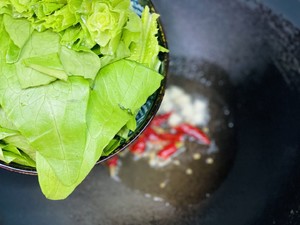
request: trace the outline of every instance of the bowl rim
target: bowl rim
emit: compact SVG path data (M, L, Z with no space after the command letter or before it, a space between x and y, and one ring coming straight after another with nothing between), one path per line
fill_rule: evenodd
M162 63L160 70L160 74L164 76L164 77L159 88L153 95L156 95L154 101L149 109L145 118L139 128L135 130L129 139L128 139L110 154L107 156L102 156L96 163L96 165L102 163L118 154L123 151L137 139L144 131L146 129L157 113L160 106L162 102L167 84L167 78L169 67L169 53L167 52L161 53L159 55ZM24 166L20 164L12 163L8 164L0 160L0 168L4 169L8 171L15 172L20 174L31 175L38 175L38 174L35 168L31 167ZM165 32L160 18L158 18L158 40L161 46L168 49L168 45ZM148 0L147 3L152 13L156 13L157 11L154 6L151 0Z

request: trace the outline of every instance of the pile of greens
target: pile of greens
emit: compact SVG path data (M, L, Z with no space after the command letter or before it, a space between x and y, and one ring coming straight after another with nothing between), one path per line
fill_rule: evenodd
M147 6L140 17L132 9L130 0L0 0L0 159L6 163L15 163L36 168L41 189L45 196L50 199L64 199L76 188L88 174L101 156L108 155L117 135L124 138L136 128L136 116L139 110L147 100L160 86L163 76L157 72L161 63L158 58L159 52L167 50L159 45L157 38L158 28L157 24L158 14L150 13Z

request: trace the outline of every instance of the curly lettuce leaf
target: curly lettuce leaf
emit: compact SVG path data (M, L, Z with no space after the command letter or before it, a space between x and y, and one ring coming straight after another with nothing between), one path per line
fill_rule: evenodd
M50 29L60 34L62 38L60 44L77 51L89 51L94 48L99 48L99 53L103 58L103 65L106 65L117 60L128 57L132 60L142 63L151 68L156 70L160 67L160 62L157 56L160 51L168 51L160 46L157 39L158 28L157 23L159 15L155 13L151 13L147 5L142 14L141 18L132 11L130 0L100 0L96 1L84 0L83 1L75 0L50 2L46 1L28 0L15 0L10 3L13 9L19 13L19 17L23 17L32 22L33 27L39 31ZM16 49L12 44L12 52L16 53Z
M5 8L10 4L10 0L2 0L0 3L0 10L3 8Z
M50 27L53 31L57 32L60 32L68 28L77 24L78 23L78 19L74 13L70 8L68 5L67 5L56 11L52 14L46 17L44 17L44 21L46 21L42 24L43 28L49 29Z
M159 15L155 13L150 13L149 7L146 6L141 16L142 26L140 37L137 41L132 42L130 46L131 54L132 55L128 58L134 61L142 63L148 67L153 69L158 70L161 63L157 57L160 51L168 51L160 46L157 39L158 29L157 22ZM128 32L129 38L131 37L131 32Z

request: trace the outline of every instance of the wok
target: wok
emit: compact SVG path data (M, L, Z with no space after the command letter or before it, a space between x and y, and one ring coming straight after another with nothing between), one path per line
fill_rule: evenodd
M225 124L231 123L230 129L226 128L216 131L216 136L219 146L215 165L209 170L204 169L201 177L195 177L184 182L175 182L168 192L161 198L152 198L160 193L152 185L159 173L153 175L147 167L137 171L144 165L140 162L138 167L129 160L123 162L121 171L125 180L117 182L109 177L106 167L101 165L96 166L88 177L68 199L61 201L48 201L41 194L36 177L18 174L3 170L0 171L0 225L54 224L58 225L69 224L87 225L100 224L184 224L219 225L300 224L300 131L300 13L300 2L296 0L283 1L271 0L258 2L237 0L224 1L218 0L197 0L182 1L153 0L165 29L170 49L170 76L169 85L178 84L192 92L203 91L212 101L216 111L211 117L217 119L223 115L221 112L224 106L230 108L230 115L220 121Z

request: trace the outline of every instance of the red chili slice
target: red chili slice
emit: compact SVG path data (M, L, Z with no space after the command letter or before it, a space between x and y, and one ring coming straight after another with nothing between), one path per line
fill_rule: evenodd
M157 152L157 156L161 158L166 160L167 159L171 157L176 151L177 153L178 148L176 144L177 143L171 143L167 145L159 151Z
M108 166L110 167L114 167L117 166L119 158L117 155L115 156L114 156L110 158L106 161Z
M184 123L185 124L181 124L175 128L176 131L181 132L191 137L192 137L198 141L204 144L209 145L210 145L211 141L207 135L201 130L197 127L194 126L190 124Z
M166 122L167 122L167 121L170 117L172 113L173 112L169 112L167 113L161 114L154 117L154 118L151 122L151 126L159 126Z
M167 133L163 133L159 134L159 138L162 140L174 143L178 142L182 142L184 139L184 137L182 133L180 132L173 133L165 132Z
M144 130L143 137L144 135L146 139L150 141L159 141L162 139L158 136L160 135L150 126L148 126L145 131Z
M130 152L134 153L135 154L141 154L145 152L146 148L146 140L145 135L144 137L143 135L139 137L129 148Z

